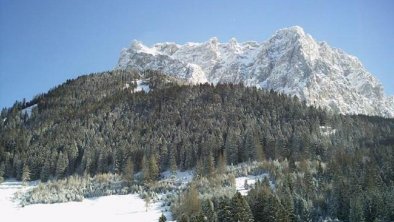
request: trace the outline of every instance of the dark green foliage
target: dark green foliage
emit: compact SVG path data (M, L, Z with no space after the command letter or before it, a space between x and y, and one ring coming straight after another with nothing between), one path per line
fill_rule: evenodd
M133 182L134 170L134 164L131 159L132 158L128 158L126 162L125 166L123 170L123 177L127 182L131 184Z
M364 222L365 220L363 213L363 204L362 197L357 196L350 199L349 220L351 222Z
M58 178L63 178L65 174L69 163L68 162L68 157L62 152L60 152L57 159L56 168L55 176Z
M230 203L231 209L231 210L233 213L232 219L236 222L252 222L254 221L252 213L248 203L247 202L238 191L231 200L231 205Z
M142 170L144 181L148 182L155 181L156 179L159 175L159 168L158 168L156 159L154 155L151 155L149 158L145 156L144 157L142 161Z
M196 215L191 217L190 222L204 222L206 221L204 216L200 211L200 213Z
M207 84L194 86L182 86L167 81L164 76L151 72L144 73L144 78L150 78L147 83L156 88L147 94L143 92L131 93L129 88L125 88L125 84L132 84L136 78L141 78L137 72L115 71L79 77L35 98L30 104L36 104L31 117L24 118L20 111L23 106L18 103L11 108L2 112L2 117L5 121L0 122L0 162L6 165L11 164L11 168L5 167L5 177L16 176L20 178L22 164L28 156L33 180L40 177L46 161L50 161L49 176L61 177L76 173L94 173L113 172L123 168L130 156L136 171L142 170L142 158L154 156L160 171L170 168L186 169L194 167L199 159L216 164L220 155L225 154L229 164L264 158L278 159L283 158L298 160L302 158L319 156L323 160L328 160L335 150L344 147L348 150L353 150L359 147L370 147L376 144L392 145L393 120L375 117L329 115L323 111L308 107L296 100L274 92L268 92L236 85L222 85L212 86ZM322 123L337 131L331 136L322 135L319 128ZM208 173L212 173L212 168L209 164ZM392 166L385 165L386 170Z
M218 201L216 212L217 212L217 221L222 222L252 222L254 221L252 213L248 203L245 199L241 194L237 192L231 199L226 197Z
M183 214L180 219L179 221L182 222L189 222L189 219L187 215Z
M279 200L276 196L271 190L267 181L264 182L257 182L256 186L249 192L248 199L249 204L254 218L256 222L275 221L279 221L280 214L281 212Z
M229 222L233 221L233 213L230 204L230 199L224 198L226 199L221 200L218 205L219 205L217 211L217 218L219 222L222 222L229 221Z
M201 211L203 215L205 215L207 221L217 221L217 219L213 202L210 200L206 200L201 203Z

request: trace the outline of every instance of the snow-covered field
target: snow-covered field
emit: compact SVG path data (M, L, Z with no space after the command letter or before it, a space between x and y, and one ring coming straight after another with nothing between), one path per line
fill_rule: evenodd
M162 213L161 202L152 203L146 208L145 201L136 194L124 195L115 195L89 199L85 199L81 202L75 202L51 204L40 204L30 205L23 207L18 206L17 202L12 200L15 193L24 191L30 187L24 186L19 182L11 181L7 181L0 184L0 213L3 219L17 222L22 221L38 221L42 222L65 221L113 221L120 222L125 221L148 222L157 221ZM170 220L170 213L165 213L166 217Z
M146 207L145 201L136 194L122 195L115 195L85 199L81 202L74 202L50 204L39 204L29 205L22 207L18 205L18 200L14 200L15 194L25 192L37 185L37 182L32 182L25 186L21 182L9 180L0 184L0 213L2 218L18 222L21 221L39 221L43 222L62 221L110 221L123 222L121 221L152 222L157 221L163 212L169 222L172 220L171 213L164 210L162 201L151 203ZM186 187L191 181L193 177L193 171L187 171L183 172L177 171L174 174L167 171L162 174L161 181L170 183L179 188ZM264 177L268 177L268 173L255 176L250 175L236 178L236 188L242 195L246 195L252 186L258 180L263 180ZM245 181L247 181L248 186L245 187Z

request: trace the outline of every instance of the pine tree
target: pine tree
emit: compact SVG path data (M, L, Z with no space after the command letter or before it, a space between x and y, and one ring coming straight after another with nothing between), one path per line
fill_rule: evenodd
M363 213L363 207L361 199L359 196L355 196L350 199L350 207L349 222L364 222L365 220ZM356 195L361 195L359 194L358 194Z
M207 221L217 221L216 215L215 214L215 210L213 202L210 200L204 200L201 204L201 210L203 215L205 215Z
M50 164L50 175L54 175L55 177L56 173L56 167L58 156L58 152L54 151L52 151L51 154L49 162Z
M15 155L14 159L13 160L12 168L14 169L15 173L17 179L20 180L22 179L23 169L23 163L21 159L20 160L19 155Z
M156 180L159 174L159 170L155 156L153 155L150 156L149 159L144 155L142 162L142 165L143 169L142 169L144 181L151 182Z
M163 214L162 214L159 219L159 222L166 222L167 220L166 216Z
M134 170L134 164L131 159L132 158L128 158L126 162L125 166L123 170L123 177L128 183L132 183L133 182Z
M257 182L255 186L248 194L248 199L253 217L255 221L278 221L278 213L279 207L278 198L274 196L269 186L268 179L264 178L263 182Z
M204 176L205 176L203 164L201 159L198 159L196 165L194 172L196 177L198 178Z
M212 154L212 152L209 152L206 162L206 175L209 175L207 176L212 177L214 175L215 171L215 165L214 158Z
M97 162L97 168L96 173L103 173L108 170L107 162L106 161L106 157L104 153L102 152L100 152Z
M226 172L227 162L225 155L225 152L220 152L217 163L217 169L219 174L224 174Z
M231 133L230 132L227 136L225 144L225 147L229 164L233 165L238 163L238 150L235 138L235 135Z
M30 180L30 170L27 163L24 163L23 165L22 176L21 178L23 182L26 182Z
M263 161L265 158L264 149L263 145L257 136L256 138L255 136L254 140L255 148L255 152L256 156L253 158L256 159L258 161Z
M159 168L156 160L155 155L151 155L149 162L150 178L150 180L155 181L159 175Z
M247 202L239 192L237 192L231 200L231 209L233 221L242 222L252 222L254 221L252 213L248 203Z
M289 189L284 190L280 191L280 197L281 209L279 217L280 221L295 221L294 208L293 197Z
M48 160L46 160L43 165L41 171L40 178L42 182L46 182L49 178L50 174L50 161Z
M248 161L252 159L256 158L256 148L255 143L252 132L253 131L249 130L247 131L246 132L244 145L240 150L241 160L244 161Z
M68 165L68 160L67 155L63 154L63 152L60 152L58 156L56 167L56 177L59 179L64 177L65 175L65 171Z
M177 207L175 208L176 210L175 214L179 216L188 216L188 218L197 215L201 210L201 205L198 191L195 183L191 182L189 188L185 191L180 194L178 201L179 201Z
M149 182L151 177L150 176L150 172L148 159L147 158L145 154L142 159L142 173L144 181Z
M5 170L5 165L6 164L2 163L0 165L0 181L1 183L4 179L3 176L4 178Z
M230 204L228 200L224 199L219 202L219 208L217 212L217 218L219 222L231 222L235 221L233 219L232 210L230 206Z
M170 169L171 173L175 173L177 169L176 159L175 154L172 150L172 148L169 155L169 159Z

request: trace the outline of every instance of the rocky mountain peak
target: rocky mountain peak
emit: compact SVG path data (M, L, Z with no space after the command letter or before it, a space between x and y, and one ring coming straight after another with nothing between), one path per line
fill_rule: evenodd
M293 26L291 27L280 29L279 30L275 32L274 36L288 37L297 38L301 38L306 36L307 35L302 27L298 26Z
M154 69L175 77L184 79L192 83L210 82L215 84L221 82L243 83L248 86L254 86L261 88L271 89L288 94L297 96L311 105L319 106L340 113L376 115L394 117L394 103L392 98L384 95L384 91L380 82L364 68L360 61L354 56L349 55L342 50L333 48L326 43L317 41L299 26L294 26L278 30L270 39L261 43L251 41L240 43L233 38L226 43L222 43L215 37L203 43L187 43L183 45L172 43L158 43L150 47L144 45L140 42L133 41L130 48L123 49L117 67L119 69L135 69L139 70Z

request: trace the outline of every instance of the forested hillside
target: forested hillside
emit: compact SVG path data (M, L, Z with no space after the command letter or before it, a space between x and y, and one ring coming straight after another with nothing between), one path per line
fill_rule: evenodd
M207 84L189 85L151 70L143 73L119 70L84 76L71 80L28 102L16 102L12 108L2 109L0 123L0 177L8 178L13 177L22 180L43 180L63 178L74 174L125 173L144 171L144 180L155 181L160 171L173 170L199 169L202 175L211 175L223 160L229 165L255 160L259 161L276 160L289 162L286 170L279 173L288 180L282 191L294 196L294 202L303 200L310 201L315 216L329 216L348 221L356 207L361 213L363 218L369 221L373 219L394 220L394 202L386 197L394 197L394 119L377 117L340 115L304 105L298 98L240 85L225 84L211 85ZM278 197L263 184L259 184L245 200L236 195L235 200L248 203L254 221L266 221L255 204L274 198L281 207L283 195ZM308 160L326 165L308 175L314 185L291 182L290 173L299 171L299 164ZM149 92L136 90L139 84L149 85ZM227 200L209 200L224 208ZM302 215L293 206L291 215ZM377 215L381 206L385 206L385 213Z

